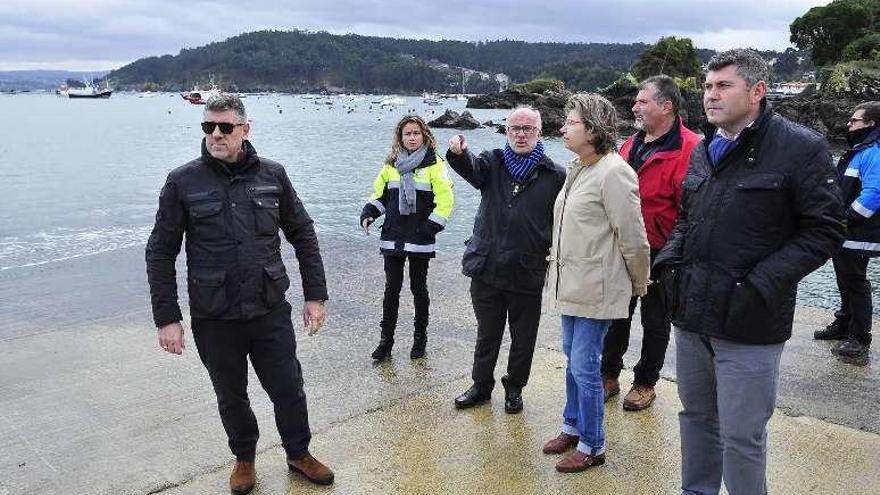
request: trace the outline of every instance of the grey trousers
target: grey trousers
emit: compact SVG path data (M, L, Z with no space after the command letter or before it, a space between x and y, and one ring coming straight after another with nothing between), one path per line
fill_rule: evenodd
M779 365L784 344L764 345L745 345L675 329L678 393L684 409L679 414L682 457L682 494L719 494L722 478L729 495L755 495L766 494L767 424L775 408Z

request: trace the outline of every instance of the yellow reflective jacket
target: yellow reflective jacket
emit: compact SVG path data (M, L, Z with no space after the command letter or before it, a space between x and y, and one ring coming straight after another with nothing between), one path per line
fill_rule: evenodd
M380 251L383 255L431 257L435 255L435 235L444 229L451 215L454 203L453 184L448 172L445 161L431 149L423 161L413 172L416 189L416 199L415 210L408 215L401 215L399 209L401 181L401 176L395 165L388 163L384 164L373 183L373 191L361 214L361 222L367 218L376 219L384 214L385 219L381 229L380 244Z

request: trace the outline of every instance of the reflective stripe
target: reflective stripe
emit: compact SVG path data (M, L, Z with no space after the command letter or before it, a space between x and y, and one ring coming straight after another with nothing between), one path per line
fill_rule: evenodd
M432 191L431 183L427 183L415 182L415 189L423 191ZM400 181L391 181L387 183L387 189L400 189Z
M845 171L844 175L847 176L852 177L856 177L856 178L860 177L860 173L859 169L853 168L847 168Z
M407 243L403 243L403 251L409 252L420 253L429 253L434 252L435 244L426 245L422 245ZM397 243L394 241L380 241L380 248L388 250L396 250Z
M862 205L857 201L852 202L852 208L858 213L866 218L870 218L875 212L872 210L868 209Z
M426 245L419 245L407 243L404 243L404 251L425 253L426 252L434 252L434 244Z
M384 214L386 210L384 206L380 201L376 200L372 200L368 202L379 210L380 214Z
M876 243L865 242L859 241L846 241L842 244L844 248L851 249L866 251L880 251L880 244Z
M431 214L428 219L429 220L434 222L440 225L445 227L446 223L446 219L436 214L432 213Z

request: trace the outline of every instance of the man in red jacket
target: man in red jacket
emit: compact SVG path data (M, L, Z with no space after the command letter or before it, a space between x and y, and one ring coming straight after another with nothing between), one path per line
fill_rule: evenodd
M625 141L620 153L638 174L643 218L651 250L652 263L657 253L665 244L673 228L681 200L683 179L686 174L692 149L700 142L700 137L685 127L679 113L683 101L678 87L669 76L659 75L648 78L640 84L633 110L636 118L636 125L642 129ZM634 368L635 381L624 399L623 409L637 411L649 408L655 398L654 386L659 378L669 340L670 328L660 288L657 284L650 284L646 295L642 297L641 320L644 333L640 360ZM618 378L623 366L623 358L628 346L633 313L638 299L633 297L629 309L629 318L614 321L605 337L602 366L606 402L620 392ZM651 280L657 280L652 272Z

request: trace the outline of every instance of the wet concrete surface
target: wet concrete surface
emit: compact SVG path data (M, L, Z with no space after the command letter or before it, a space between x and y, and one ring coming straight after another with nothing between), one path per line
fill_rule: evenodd
M261 493L331 492L336 493L559 493L582 489L596 493L672 493L678 484L677 402L673 383L663 380L657 405L647 413L631 414L615 409L608 413L609 464L590 473L564 477L553 472L553 461L540 454L540 445L557 431L563 392L558 320L553 314L543 317L533 381L525 392L527 412L514 418L504 414L499 393L491 407L456 414L450 400L468 386L475 332L466 279L459 272L458 253L445 252L432 262L428 278L433 303L427 360L412 362L408 359L411 332L412 298L404 291L398 337L392 363L375 366L368 357L377 340L383 276L373 238L321 236L331 290L328 327L317 337L298 336L314 436L313 451L337 470L336 487L313 489L286 472L269 401L252 375L251 398L261 429L258 464ZM210 384L190 338L185 355L176 357L158 351L151 322L141 247L58 263L0 272L0 495L74 493L127 494L164 493L224 493L231 461ZM784 352L777 413L771 425L771 488L774 493L831 493L830 486L860 487L858 471L876 474L880 455L877 354L876 347L866 368L842 364L830 354L827 343L812 341L811 333L832 319L828 311L803 308L797 312L795 335ZM635 327L627 367L637 358L640 331ZM662 376L674 380L674 352L671 348ZM288 299L300 301L297 282ZM503 374L506 346L497 373Z

